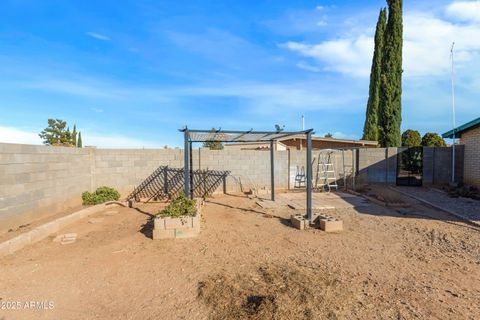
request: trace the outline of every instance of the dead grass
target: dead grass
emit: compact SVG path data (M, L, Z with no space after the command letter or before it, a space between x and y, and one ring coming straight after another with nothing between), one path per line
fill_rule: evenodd
M199 283L198 298L206 304L211 310L210 319L337 319L342 317L344 307L350 302L352 294L347 291L345 284L332 274L317 266L313 267L297 266L286 266L270 265L272 266L261 267L249 273L241 273L233 275L223 273L211 276L207 279Z

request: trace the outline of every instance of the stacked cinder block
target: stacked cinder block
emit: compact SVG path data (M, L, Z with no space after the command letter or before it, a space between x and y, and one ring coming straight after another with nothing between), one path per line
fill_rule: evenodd
M189 238L195 237L200 234L201 212L201 199L197 199L197 213L194 217L188 216L181 217L177 218L165 217L166 218L159 217L155 218L154 221L153 240L162 239L166 239Z
M343 221L331 216L322 215L318 217L318 221L320 229L326 232L330 232L341 231L343 230Z
M316 225L322 230L326 232L343 231L343 221L336 218L332 216L319 214L313 214L312 221L312 225ZM308 219L305 215L291 215L291 222L293 226L298 229L303 230L310 226Z
M303 215L292 215L291 218L291 222L293 227L300 230L304 230L309 225L308 222L307 218Z
M197 213L197 216L193 217L171 218L168 217L164 218L155 218L154 222L153 239L163 239L186 238L197 237L200 232L200 217Z

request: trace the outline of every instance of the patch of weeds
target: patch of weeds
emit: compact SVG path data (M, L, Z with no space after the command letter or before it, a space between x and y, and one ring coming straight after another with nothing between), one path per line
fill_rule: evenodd
M259 268L254 272L233 275L226 273L214 275L199 283L198 292L198 298L211 309L210 318L215 319L333 319L343 318L346 307L352 298L352 294L345 285L334 276L321 268L313 268L293 266L268 266Z
M161 211L156 214L163 218L166 217L176 218L186 216L196 216L197 212L196 204L196 200L187 198L182 192L177 198L173 199L169 205Z
M451 188L448 192L449 196L455 198L459 197L470 198L476 200L480 200L480 194L479 190L475 187L471 186L461 186L463 187Z
M91 193L87 191L83 192L82 195L83 205L94 205L104 203L110 201L115 201L119 200L120 196L120 193L116 190L112 188L104 186L103 187L99 187L95 192Z

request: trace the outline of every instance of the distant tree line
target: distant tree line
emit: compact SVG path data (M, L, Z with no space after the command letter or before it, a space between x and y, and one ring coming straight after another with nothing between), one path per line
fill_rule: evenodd
M76 147L81 148L83 147L81 132L77 133L77 129L75 123L72 132L68 126L67 127L67 122L60 119L48 119L48 125L39 135L45 145L58 146Z
M427 132L422 138L418 131L410 129L403 131L401 138L402 146L407 147L425 146L428 147L442 147L446 146L445 140L438 134L431 132Z

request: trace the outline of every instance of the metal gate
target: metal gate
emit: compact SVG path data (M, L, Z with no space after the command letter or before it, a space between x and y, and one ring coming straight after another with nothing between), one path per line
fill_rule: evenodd
M422 186L423 174L423 147L410 147L403 150L397 154L397 171L396 184L399 186Z

